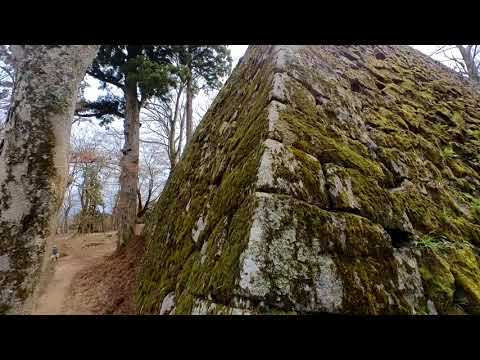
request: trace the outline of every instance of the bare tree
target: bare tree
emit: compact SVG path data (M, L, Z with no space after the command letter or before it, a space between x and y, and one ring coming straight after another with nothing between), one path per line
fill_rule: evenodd
M4 123L10 106L11 100L11 95L13 91L13 87L15 80L15 71L14 58L9 49L9 45L0 45L0 128Z
M184 137L185 121L186 114L184 97L182 97L184 88L180 86L170 93L167 101L162 101L157 98L153 99L147 103L143 112L143 123L146 127L145 131L146 135L143 140L144 143L156 144L162 147L168 157L170 164L170 170L172 170L180 159Z
M79 232L93 232L105 230L105 219L112 217L105 210L111 210L112 205L107 203L112 199L118 185L119 163L119 158L117 150L119 144L111 141L112 139L105 136L105 131L95 126L89 126L87 131L82 127L78 129L71 139L72 148L70 161L72 182L72 193L77 195L79 206L78 211L75 217ZM65 203L65 209L68 209L68 203Z
M69 217L71 212L76 205L74 195L74 187L75 181L78 177L79 173L79 168L78 163L74 162L70 164L70 171L67 183L66 188L62 210L59 214L59 230L64 233L69 233Z
M169 163L165 158L164 153L154 144L144 143L141 148L141 152L139 178L139 187L137 191L138 199L138 211L137 216L140 220L150 208L152 204L156 201L162 190L168 176L169 167Z
M480 45L444 45L438 47L430 56L438 56L443 58L438 60L447 64L463 76L469 78L472 82L478 86L480 86Z
M102 154L97 151L94 146L88 146L85 148L81 149L73 154L75 163L79 166L81 174L81 181L77 188L80 200L81 208L78 218L78 231L81 233L93 232L98 228L98 224L103 221L99 208L103 206L102 184L98 176L102 170L104 161Z
M67 189L64 205L64 211L74 215L75 224L81 221L87 225L88 221L82 220L82 215L89 213L81 210L89 207L85 190L88 186L88 179L85 183L86 169L94 165L86 155L96 153L101 156L101 168L98 174L101 180L102 187L101 196L102 201L98 203L98 209L101 209L104 220L110 224L106 228L117 230L116 214L118 203L118 192L119 188L118 177L120 173L120 155L118 151L122 146L123 134L121 129L110 125L105 129L92 123L79 122L75 124L71 142L72 146L71 173L73 180L71 190ZM158 197L168 176L169 168L169 161L163 148L159 146L157 141L143 141L143 133L140 142L139 175L139 186L137 190L137 222L142 222L145 214ZM78 229L82 231L91 231L92 227L90 224L88 229ZM61 217L61 223L64 227L65 216ZM92 226L97 229L99 222Z
M171 92L167 98L162 100L154 98L147 103L142 113L142 123L144 126L142 133L141 143L159 146L169 159L170 171L172 171L180 159L186 143L186 122L187 110L186 97L184 92L185 87L181 85ZM193 130L197 126L213 101L218 91L214 91L204 92L201 97L197 97L198 101L195 103L195 107L193 123Z
M216 95L218 94L218 90L214 89L203 93L202 101L197 101L195 105L195 110L194 112L195 116L193 120L194 129L198 126L200 122L205 115L208 110L215 99Z

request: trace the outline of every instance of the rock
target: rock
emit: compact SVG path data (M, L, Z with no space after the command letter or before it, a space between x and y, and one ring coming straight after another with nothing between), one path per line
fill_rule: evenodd
M153 313L175 292L175 314L288 314L292 313L419 314L478 313L480 308L480 266L471 244L480 244L480 224L473 205L480 195L478 166L472 161L478 157L478 129L480 122L480 94L447 69L407 46L250 46L197 130L185 155L174 171L146 226L147 245L137 293L140 313ZM442 149L455 141L455 153L463 155L446 160ZM448 89L460 90L463 96L445 100Z
M192 229L192 238L194 242L197 242L199 236L204 229L206 225L206 219L204 220L205 219L201 216L196 223L194 229Z
M169 314L174 310L175 306L175 294L172 292L165 297L162 303L159 315L164 315Z

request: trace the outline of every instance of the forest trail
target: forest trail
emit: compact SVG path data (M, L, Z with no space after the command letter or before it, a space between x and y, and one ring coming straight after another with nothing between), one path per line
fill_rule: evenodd
M35 297L32 314L37 315L84 314L93 314L89 297L82 296L82 292L77 292L73 284L78 275L100 265L115 251L117 238L114 231L106 233L56 235L46 245L46 257L43 271L41 277L38 291ZM60 258L56 263L49 260L54 243L59 248Z

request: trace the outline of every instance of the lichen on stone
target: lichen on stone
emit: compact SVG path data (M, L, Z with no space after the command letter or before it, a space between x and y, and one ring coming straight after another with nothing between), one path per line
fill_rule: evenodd
M471 85L443 66L407 46L251 46L204 117L182 160L174 171L146 225L147 247L137 293L139 313L158 313L167 296L175 295L175 314L285 313L422 314L478 313L480 303L478 249L480 245L480 159L478 153L480 142L480 95ZM444 239L432 248L422 245L426 236Z

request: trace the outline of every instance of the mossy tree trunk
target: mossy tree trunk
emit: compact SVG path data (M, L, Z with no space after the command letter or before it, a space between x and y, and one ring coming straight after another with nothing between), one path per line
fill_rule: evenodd
M59 45L53 46L41 45L12 46L17 63L17 73L12 105L9 111L4 137L0 141L0 313L28 313L32 293L40 266L46 238L53 233L56 225L56 215L62 203L68 175L68 157L71 126L79 85L96 53L98 46L76 45Z
M133 235L135 223L137 215L137 195L138 181L139 159L139 107L136 81L127 79L126 90L126 113L124 125L124 133L125 139L124 146L122 151L123 155L121 161L120 189L118 203L118 219L119 223L118 236L120 246L126 243Z

